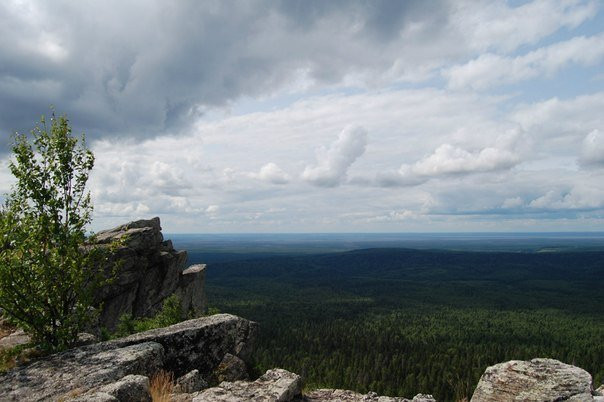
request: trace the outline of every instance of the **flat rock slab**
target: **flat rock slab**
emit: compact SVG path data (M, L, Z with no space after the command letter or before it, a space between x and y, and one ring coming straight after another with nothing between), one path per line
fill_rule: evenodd
M33 401L52 400L68 395L74 391L84 391L100 385L115 382L130 374L149 376L161 368L163 363L163 348L160 344L152 342L146 342L117 349L91 348L79 348L56 354L10 371L0 376L0 393L3 401Z
M57 399L75 390L84 393L94 388L117 381L130 374L141 375L150 377L161 369L172 372L178 377L197 368L201 376L207 378L216 368L227 353L237 356L244 356L250 352L257 329L257 324L233 315L220 314L186 321L169 327L148 331L112 341L104 342L73 349L43 358L0 375L0 400L32 401Z
M488 367L482 376L472 397L471 402L487 402L522 401L526 402L561 401L577 401L585 402L594 400L591 391L592 378L590 374L581 368L566 364L553 359L534 359L530 361L511 361Z
M193 399L193 402L246 402L250 401L259 402L284 402L293 400L293 398L301 393L302 385L302 379L298 375L282 369L274 369L269 370L255 381L251 382L243 381L227 382L223 382L217 387L210 388L205 390Z

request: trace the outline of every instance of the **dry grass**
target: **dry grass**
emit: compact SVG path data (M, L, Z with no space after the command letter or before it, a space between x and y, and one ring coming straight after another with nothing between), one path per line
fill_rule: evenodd
M84 389L82 388L77 388L73 389L67 393L61 396L57 399L57 402L65 402L75 398L82 395L84 393Z
M174 386L174 381L173 374L164 370L160 370L151 378L150 383L150 392L153 402L170 402L170 394L172 393Z

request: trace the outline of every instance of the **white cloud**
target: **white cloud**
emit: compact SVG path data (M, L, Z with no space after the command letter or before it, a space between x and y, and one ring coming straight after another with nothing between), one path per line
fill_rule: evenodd
M520 207L524 205L524 200L520 197L515 197L511 198L506 198L502 204L502 208L504 208L511 209Z
M205 209L205 213L212 216L218 214L220 207L217 205L210 205Z
M578 182L569 189L554 189L531 201L529 207L539 209L568 210L581 210L600 209L604 207L604 187L601 185L586 185Z
M365 129L360 127L347 127L339 134L338 138L328 149L323 147L317 150L317 166L307 166L302 175L303 179L317 186L326 187L334 187L346 181L348 168L364 153L367 141L367 133Z
M600 91L567 99L560 99L556 97L528 105L524 104L519 104L509 118L519 123L523 130L537 137L552 139L551 137L570 136L575 143L584 137L585 133L604 126L604 92ZM568 144L564 144L564 148L568 150ZM549 145L545 141L542 145Z
M191 184L187 182L184 176L184 172L178 167L171 164L159 161L155 161L151 166L149 172L149 184L158 189L170 194L176 194L185 189L191 188Z
M517 57L506 57L490 53L483 54L463 65L457 65L444 70L442 74L448 81L448 86L453 89L470 88L477 90L482 90L492 86L513 83L544 75L550 77L559 70L571 64L587 66L601 61L604 56L604 34L588 37L576 37L566 41L553 44Z
M483 230L556 228L566 222L573 227L601 230L604 172L601 151L604 101L601 76L604 8L595 0L472 1L464 0L367 2L346 0L277 2L254 0L241 6L230 0L171 4L152 1L144 8L134 3L56 4L34 1L0 3L0 131L24 130L51 102L70 117L76 133L85 131L98 159L90 182L95 204L95 227L99 229L141 217L161 215L165 229L184 232L291 231L368 231ZM10 189L6 171L0 172L0 188ZM352 128L339 132L350 123L364 127L371 136ZM6 136L0 136L0 152L6 148Z
M486 172L510 168L518 162L518 157L508 150L499 149L490 147L474 152L470 152L464 149L447 144L443 144L434 151L435 152L412 165L413 166L405 165L401 166L400 173L404 176L408 174L423 176L434 176L452 174L458 174L478 172Z
M504 52L510 52L522 45L533 44L557 31L562 27L570 29L574 28L590 18L594 17L597 12L598 6L597 1L559 0L544 0L530 1L518 7L510 7L507 2L499 1L491 1L479 2L472 0L454 0L455 10L453 14L452 22L464 35L466 41L473 50L484 51L492 49Z
M259 173L252 173L248 176L269 182L273 184L287 184L290 180L290 176L284 171L275 163L270 162L261 167Z
M336 87L378 88L402 82L423 83L452 62L459 62L486 50L510 51L523 45L534 44L563 28L572 29L594 16L598 7L596 1L573 1L537 0L515 7L503 1L491 2L444 0L429 3L419 0L371 2L361 1L337 1L279 2L258 0L242 3L232 1L184 2L168 5L160 1L147 1L144 8L137 3L114 1L96 3L64 2L57 4L32 0L0 3L0 57L2 61L0 101L0 130L26 132L35 118L53 104L69 115L77 126L92 138L142 138L188 132L194 120L213 108L228 105L245 97L257 99L285 92L302 93ZM0 153L7 143L0 138Z
M528 136L528 140L531 144L531 160L527 160L525 169L553 169L568 166L578 170L577 162L584 167L589 165L595 166L593 158L597 158L597 150L593 151L586 149L587 145L586 133L590 133L604 126L604 92L597 92L566 99L553 98L531 104L517 105L508 118L518 123L522 129ZM597 138L592 138L595 140L594 149L597 149Z
M474 151L469 151L460 147L445 143L441 145L430 154L412 164L403 164L397 172L385 172L377 174L374 183L382 187L403 186L415 186L423 183L433 178L442 178L453 175L462 175L475 173L499 171L509 169L519 163L521 157L512 149L516 144L517 134L506 134L497 138L496 143L501 147L487 147Z
M595 129L588 134L583 140L580 158L580 163L587 165L604 165L604 133L599 130Z

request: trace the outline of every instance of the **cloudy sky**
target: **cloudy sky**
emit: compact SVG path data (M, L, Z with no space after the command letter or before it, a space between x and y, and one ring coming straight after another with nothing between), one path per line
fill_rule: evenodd
M597 0L480 1L476 0L360 1L285 0L281 1L7 1L0 2L0 194L10 191L11 177L7 167L11 132L27 132L51 105L69 117L77 134L84 131L97 159L90 185L95 205L94 231L138 218L161 216L164 231L191 233L232 232L421 232L460 231L604 231L604 3Z

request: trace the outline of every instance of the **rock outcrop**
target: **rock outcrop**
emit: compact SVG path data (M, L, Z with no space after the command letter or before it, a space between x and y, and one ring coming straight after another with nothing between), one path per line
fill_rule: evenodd
M536 401L575 401L580 402L594 401L591 375L583 369L551 359L534 359L530 361L511 361L488 367L482 376L472 397L471 402Z
M246 359L249 354L258 329L256 323L228 314L220 314L187 321L168 327L137 334L124 338L73 349L43 358L0 375L0 400L21 401L53 400L75 396L89 400L129 400L119 398L119 394L144 389L145 381L131 375L150 377L162 369L174 373L177 378L198 369L198 376L209 379L226 354L230 354Z
M100 326L113 330L122 314L130 314L134 317L152 316L162 305L163 300L174 293L180 297L184 315L200 316L205 309L204 275L206 265L195 265L185 270L187 256L186 251L176 251L170 240L164 241L161 231L160 221L158 217L148 220L141 220L128 223L115 228L97 233L96 242L97 246L104 247L117 241L121 242L112 259L112 263L117 262L117 271L115 279L111 285L105 287L99 294L99 301L103 307L100 317Z
M102 387L94 394L104 393L109 395L119 401L146 402L151 402L149 378L141 375L127 375L119 381ZM85 399L87 395L82 398Z
M229 381L247 380L249 379L245 362L241 359L236 356L230 354L226 354L220 363L215 371L215 375L218 382Z
M370 392L366 394L361 394L350 390L334 389L317 389L309 392L303 396L296 399L295 402L436 402L432 395L418 394L412 400L402 397L396 397L380 396L374 392Z
M298 375L282 369L269 370L255 381L251 382L243 381L227 382L223 382L217 387L210 388L201 392L200 394L192 399L193 402L233 402L237 401L280 402L286 402L291 401L297 396L301 394L302 388L302 379Z

